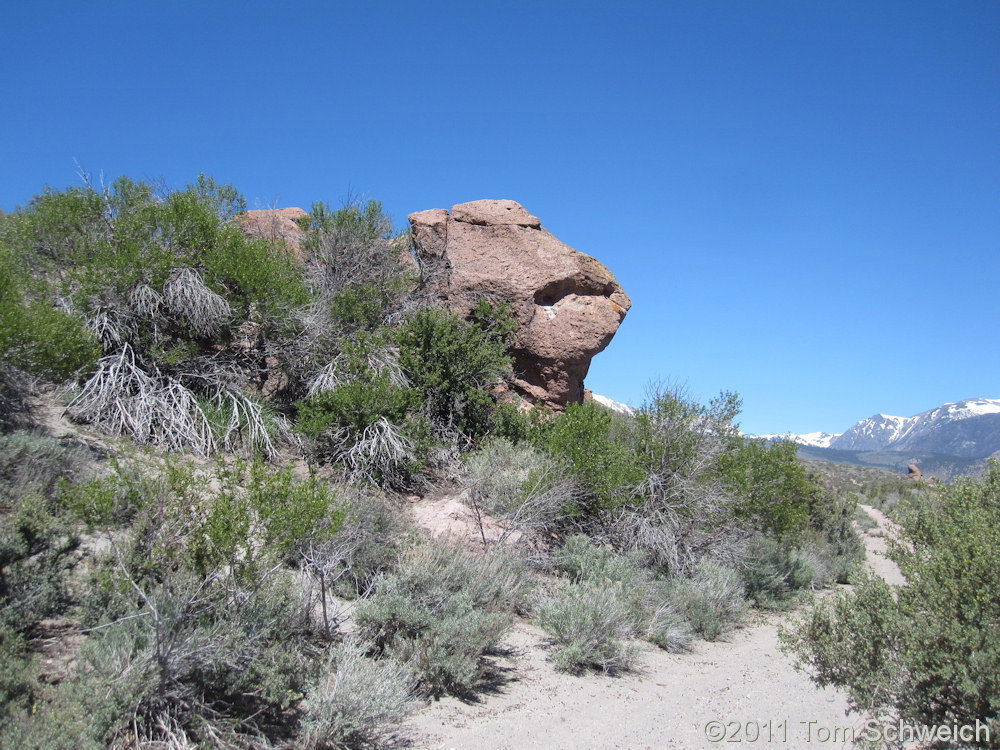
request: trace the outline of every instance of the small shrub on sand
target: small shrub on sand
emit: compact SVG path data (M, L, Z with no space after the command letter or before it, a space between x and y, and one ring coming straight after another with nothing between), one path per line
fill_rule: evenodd
M670 600L677 609L688 621L695 632L704 639L711 641L718 640L744 616L748 607L741 581L738 574L731 569L710 560L704 560L698 563L693 576L674 578L670 584Z
M624 600L620 584L610 584L589 581L576 584L565 583L554 597L543 601L538 608L538 624L554 639L555 649L552 655L558 669L578 673L588 668L597 668L607 672L616 672L628 669L634 661L634 649L630 642L636 624L634 614Z
M372 596L358 605L355 616L360 635L371 643L376 653L393 656L406 663L418 674L423 691L433 695L449 692L461 694L473 690L483 674L482 656L495 648L512 623L513 612L523 604L526 577L519 563L499 551L475 558L452 544L424 543L409 550L403 557L398 569L380 580Z
M303 715L298 746L306 749L335 748L377 744L389 725L399 721L416 708L415 694L416 680L409 668L390 658L374 659L366 655L366 646L354 640L347 640L330 651L327 661L318 679L308 687L303 705Z

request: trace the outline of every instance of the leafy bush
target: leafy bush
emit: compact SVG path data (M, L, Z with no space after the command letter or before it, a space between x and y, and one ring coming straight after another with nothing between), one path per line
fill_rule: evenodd
M27 270L13 248L8 246L6 232L0 230L0 428L11 428L24 419L27 410L25 400L29 388L25 375L61 382L91 368L100 353L99 347L79 319L53 307L43 294L44 290L32 289Z
M484 672L482 656L495 648L512 623L512 611L521 606L525 587L524 573L518 563L498 552L475 558L453 546L440 543L427 543L411 549L403 558L397 571L382 578L370 598L359 603L355 615L359 634L371 644L378 655L388 654L408 664L418 674L423 691L435 695L448 692L462 694L473 690Z
M298 404L298 424L301 431L315 442L317 455L327 456L346 465L352 478L364 478L381 485L401 485L419 469L428 442L426 424L414 413L421 401L417 390L396 384L390 372L363 370L352 380L346 380L336 388L321 390Z
M890 557L898 563L908 585L894 590L877 577L862 576L852 591L818 603L794 632L786 636L786 642L820 685L836 685L848 691L852 706L913 724L965 724L979 720L989 725L994 748L1000 731L1000 645L997 628L1000 617L1000 601L994 594L1000 586L1000 464L992 460L982 480L970 480L943 488L939 496L918 496L898 507L903 526L899 539L890 543Z
M210 453L220 448L275 455L263 408L249 393L264 384L273 340L290 335L294 311L310 300L300 268L284 249L245 235L230 219L245 206L235 189L202 176L185 190L169 191L122 177L109 187L47 191L5 223L1 252L24 258L35 274L33 303L18 308L22 325L11 326L11 363L30 365L47 377L94 371L70 407L74 416L111 432L170 449ZM212 402L227 415L218 440L203 406ZM45 338L34 339L16 334L27 325ZM70 314L53 309L50 298L59 297Z
M759 440L740 440L720 457L719 468L725 483L742 499L735 512L750 520L758 530L777 536L793 536L807 526L809 506L820 489L808 480L805 470L796 458L797 444L790 441L777 441L769 443Z
M113 570L122 579L121 596L130 591L129 601L116 619L103 622L83 647L80 657L85 667L80 676L104 701L100 706L87 702L94 717L90 729L95 739L110 743L116 736L137 731L151 739L162 735L164 726L175 725L187 738L208 741L215 734L230 734L234 730L265 736L269 725L281 721L283 712L305 686L311 669L294 584L287 574L272 574L258 580L254 588L236 596L220 575L201 576L183 569L166 573L160 580L136 578L128 567L121 563Z
M573 511L578 514L590 515L622 505L631 498L633 488L642 481L644 475L634 450L628 441L629 429L628 419L592 402L581 404L571 404L563 413L542 424L537 433L538 444L551 454L567 461L569 469L590 496Z
M402 274L402 255L399 243L393 242L394 233L391 219L385 214L378 200L363 202L349 198L339 209L332 210L328 204L320 202L312 204L309 214L300 221L307 233L302 247L311 259L312 284L327 299L352 288L357 292L365 287L383 292L393 288Z
M748 544L745 559L745 566L741 573L747 597L758 607L766 609L788 609L799 601L798 593L803 589L822 586L831 581L828 558L823 553L826 549L817 550L811 546L799 548L763 535L756 535Z
M195 527L190 544L199 569L206 572L227 565L233 575L250 582L276 562L298 559L306 545L320 543L332 536L341 526L344 516L336 493L314 476L296 480L290 467L275 469L258 462L250 463L238 462L219 469L217 490L199 503L204 520Z
M472 440L485 435L489 430L494 401L488 389L510 372L510 360L506 353L510 328L494 324L494 319L504 313L487 313L488 307L482 304L479 309L487 327L474 322L467 322L446 311L434 309L421 309L400 328L397 339L400 366L411 386L423 394L425 414L440 428L458 430Z
M4 480L0 486L0 496L8 501L28 495L39 495L50 501L54 501L64 494L65 484L80 479L101 456L85 445L71 440L51 437L43 433L32 430L18 430L0 435L0 479Z
M630 438L642 478L635 487L631 499L608 519L612 539L618 548L640 550L649 563L666 575L689 575L700 558L711 557L736 564L742 555L743 542L750 532L749 524L737 513L741 498L724 483L719 470L721 458L733 449L737 436L732 422L739 409L739 400L734 394L724 394L704 406L688 399L679 391L656 390L634 417Z
M309 546L331 539L344 519L337 496L315 477L296 478L289 467L283 470L237 461L211 471L171 461L158 471L133 472L123 470L79 492L81 508L90 500L94 525L113 525L114 514L102 509L115 507L122 496L131 495L139 514L128 533L109 534L111 553L100 559L91 574L91 586L79 613L92 630L79 658L83 667L73 682L105 700L99 707L83 698L83 710L94 717L89 731L94 742L109 743L127 729L151 740L162 740L171 734L207 744L222 736L231 744L288 731L293 708L318 670L315 615L298 576L283 564L300 562Z
M0 515L0 629L10 628L13 632L26 632L40 620L64 611L69 602L65 572L79 543L77 524L73 514L67 513L65 483L84 475L95 456L84 446L56 439L31 431L16 431L0 436L0 499L7 507Z
M828 575L822 578L823 582L830 580L839 583L848 583L852 575L865 559L864 543L854 527L853 518L857 505L857 496L852 494L838 496L825 491L812 495L809 511L809 527L800 537L799 546L805 550L811 550L825 560Z

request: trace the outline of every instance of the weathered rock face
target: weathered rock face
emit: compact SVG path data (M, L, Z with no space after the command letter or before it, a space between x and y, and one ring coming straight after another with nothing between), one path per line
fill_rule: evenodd
M283 240L291 253L300 260L306 259L301 247L304 231L296 221L308 214L301 208L276 209L248 210L239 216L238 220L242 229L246 234L272 240Z
M509 304L519 327L515 347L515 387L532 400L556 406L583 400L583 382L593 357L607 346L632 304L611 272L598 261L564 244L541 227L541 222L517 203L507 200L481 200L453 206L450 213L444 209L434 209L409 215L420 268L446 306L459 314L466 315L481 297Z

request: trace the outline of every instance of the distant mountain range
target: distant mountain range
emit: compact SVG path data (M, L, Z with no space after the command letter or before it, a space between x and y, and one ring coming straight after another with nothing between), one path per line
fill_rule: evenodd
M967 458L984 458L1000 451L1000 400L994 399L973 398L946 404L910 417L902 417L880 414L862 420L842 434L819 433L779 436L760 436L771 439L785 437L806 446L851 451L882 451L942 454Z
M855 463L899 469L909 463L916 463L925 473L935 473L943 478L957 474L978 473L989 456L1000 455L1000 399L971 398L941 406L910 417L902 417L880 414L862 420L842 434L818 433L759 436L768 439L790 439L804 446L800 456L843 463Z

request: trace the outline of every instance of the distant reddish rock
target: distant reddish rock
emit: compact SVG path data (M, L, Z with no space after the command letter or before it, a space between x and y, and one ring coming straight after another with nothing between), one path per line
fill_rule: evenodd
M453 206L450 213L445 208L422 211L409 215L417 257L425 282L433 286L443 306L466 316L480 297L509 304L518 326L515 347L515 387L532 400L559 407L584 399L583 382L593 357L608 345L632 304L612 273L597 260L564 244L541 227L541 221L513 200L481 200Z
M305 260L305 255L301 247L304 231L297 221L308 214L301 208L273 209L249 210L240 215L236 219L245 233L252 236L262 237L273 241L282 240L293 255L300 260Z

